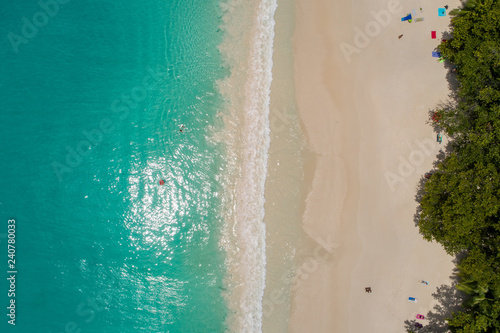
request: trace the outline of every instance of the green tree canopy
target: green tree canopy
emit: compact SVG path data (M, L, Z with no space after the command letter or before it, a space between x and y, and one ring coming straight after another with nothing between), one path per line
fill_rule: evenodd
M453 106L437 110L439 124L451 139L449 150L429 180L425 183L420 203L419 229L425 239L438 241L449 254L465 253L465 257L460 263L458 289L470 296L463 305L463 311L454 314L448 322L452 332L500 332L500 150L500 5L498 0L471 0L460 10L452 10L452 38L438 46L444 57L455 67L458 84L456 94L457 98Z

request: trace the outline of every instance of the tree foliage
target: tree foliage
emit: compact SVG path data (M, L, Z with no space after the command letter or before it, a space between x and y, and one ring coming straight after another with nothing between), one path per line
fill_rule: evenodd
M419 229L425 239L438 241L449 254L466 253L458 268L460 272L457 288L470 296L463 304L463 311L453 314L448 323L452 332L500 332L500 235L500 5L499 0L471 0L460 10L452 11L452 38L439 46L439 51L454 66L458 83L456 106L437 110L439 124L451 139L450 150L438 166L437 170L425 184L420 206Z

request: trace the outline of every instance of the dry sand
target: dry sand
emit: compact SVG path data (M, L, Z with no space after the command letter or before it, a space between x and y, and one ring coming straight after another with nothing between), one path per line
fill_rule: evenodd
M441 146L436 143L436 135L428 124L428 112L441 101L446 101L448 93L447 70L430 54L440 41L441 33L448 30L449 17L438 17L437 8L448 4L452 10L460 1L411 0L398 2L381 0L296 0L297 24L294 37L295 77L297 103L310 148L316 156L312 189L307 198L303 227L308 236L333 254L325 260L319 259L302 268L296 278L298 286L293 295L289 332L404 332L404 320L414 320L417 313L427 314L435 302L432 293L442 284L450 284L453 266L452 260L438 244L425 242L420 236L413 220L417 204L415 200L416 188L423 174L430 169ZM355 37L358 27L361 31L368 27L372 33L367 46L362 45L347 59L340 46L343 42L356 48ZM414 8L425 21L410 23L399 20ZM370 13L387 10L389 22L381 27ZM431 39L431 30L437 30L438 40ZM418 304L407 302L410 296L418 298ZM363 291L369 285L373 291L370 295ZM426 287L419 283L425 279L431 284Z

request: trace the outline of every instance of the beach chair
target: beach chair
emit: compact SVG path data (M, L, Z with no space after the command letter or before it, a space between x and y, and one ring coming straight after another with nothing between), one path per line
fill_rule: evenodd
M420 18L416 18L415 21L418 22L423 22L424 21L424 17L418 17Z
M409 297L408 300L410 302L416 303L418 301L417 298L411 297Z
M412 19L412 15L410 14L408 14L408 15L402 18L401 17L401 21L407 21Z

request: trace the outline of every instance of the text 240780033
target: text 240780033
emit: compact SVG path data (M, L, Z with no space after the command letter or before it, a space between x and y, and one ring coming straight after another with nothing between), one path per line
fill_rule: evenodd
M15 302L16 282L16 276L17 272L16 267L16 250L15 246L16 230L16 221L13 219L8 219L8 232L7 251L7 255L8 259L7 264L8 269L7 272L9 284L9 288L7 294L9 298L9 305L7 308L8 323L15 326L16 316L16 306Z

